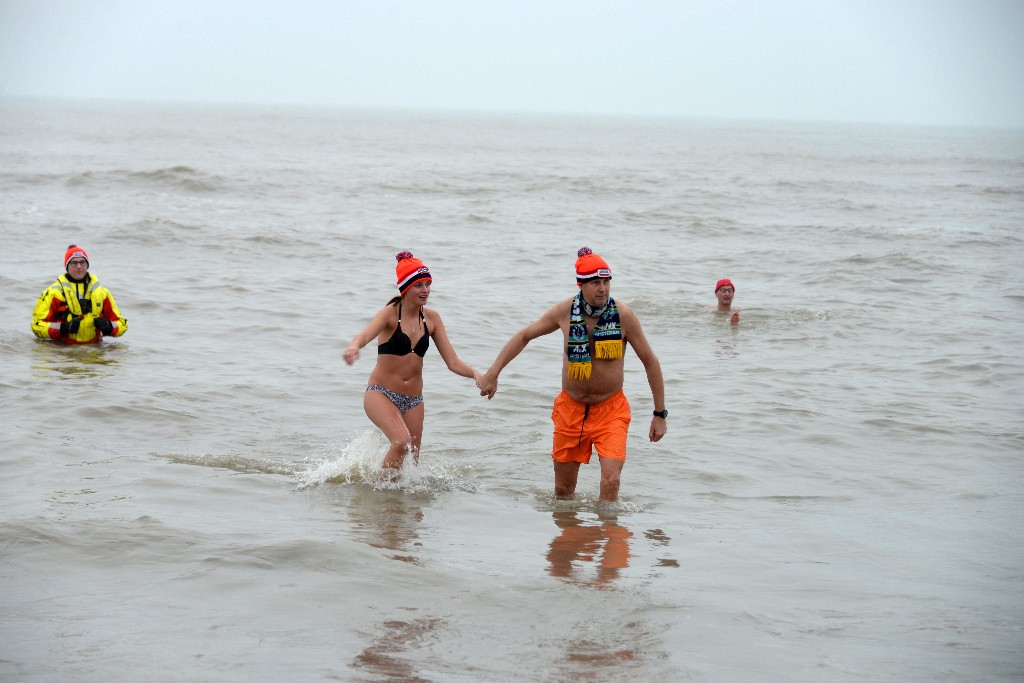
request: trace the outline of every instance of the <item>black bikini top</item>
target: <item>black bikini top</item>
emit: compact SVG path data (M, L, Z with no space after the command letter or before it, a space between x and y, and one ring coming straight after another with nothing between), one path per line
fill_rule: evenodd
M429 347L429 333L421 308L419 316L423 326L424 333L413 349L409 336L401 329L401 303L398 303L398 325L389 340L382 344L378 345L378 355L382 354L403 356L415 352L419 357L424 357Z

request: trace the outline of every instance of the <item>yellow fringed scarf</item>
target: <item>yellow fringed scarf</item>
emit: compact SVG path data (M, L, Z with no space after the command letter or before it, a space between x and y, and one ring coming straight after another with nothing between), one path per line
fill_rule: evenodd
M580 291L573 300L571 311L567 355L569 360L568 373L569 379L585 381L591 379L592 363L589 348L589 338L583 312L593 317L599 317L593 333L596 359L611 360L622 358L624 341L617 308L613 299L609 299L608 303L603 309L595 310L587 304Z

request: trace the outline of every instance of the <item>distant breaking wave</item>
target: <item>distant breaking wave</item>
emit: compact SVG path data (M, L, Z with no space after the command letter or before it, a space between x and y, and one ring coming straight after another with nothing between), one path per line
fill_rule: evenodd
M176 166L152 171L136 171L118 170L97 172L89 171L74 173L66 177L65 185L69 187L137 186L142 188L166 190L179 190L195 193L215 193L223 190L226 183L224 177L205 174L187 166Z

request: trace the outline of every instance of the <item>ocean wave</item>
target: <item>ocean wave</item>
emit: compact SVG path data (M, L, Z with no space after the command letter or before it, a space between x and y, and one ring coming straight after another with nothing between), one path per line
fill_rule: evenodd
M226 183L225 178L200 172L188 166L176 166L150 171L130 171L121 169L108 171L90 171L78 172L63 176L63 183L70 188L100 189L116 187L135 187L141 189L164 190L175 190L199 194L214 193L224 190Z
M203 226L185 223L162 217L137 220L123 226L113 226L108 233L108 238L115 241L146 245L150 244L155 247L169 243L179 243L191 242L203 235Z
M930 261L906 252L898 251L874 255L860 253L844 258L836 260L835 264L846 264L860 268L864 267L879 268L883 267L894 269L894 272L917 271L931 272L940 265L939 261L949 262L939 255L934 255Z
M269 459L235 454L171 454L162 456L172 463L186 464L245 473L256 473L291 476L295 474L294 468L285 463L274 461Z

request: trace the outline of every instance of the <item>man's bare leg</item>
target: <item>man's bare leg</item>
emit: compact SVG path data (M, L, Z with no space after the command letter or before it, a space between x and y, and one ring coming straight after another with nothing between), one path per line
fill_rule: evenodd
M555 483L555 497L560 499L569 498L574 494L576 488L580 463L576 462L562 462L554 461Z
M617 500L620 483L621 471L624 465L624 460L620 460L612 458L600 457L601 472L600 493L599 501L613 501Z

